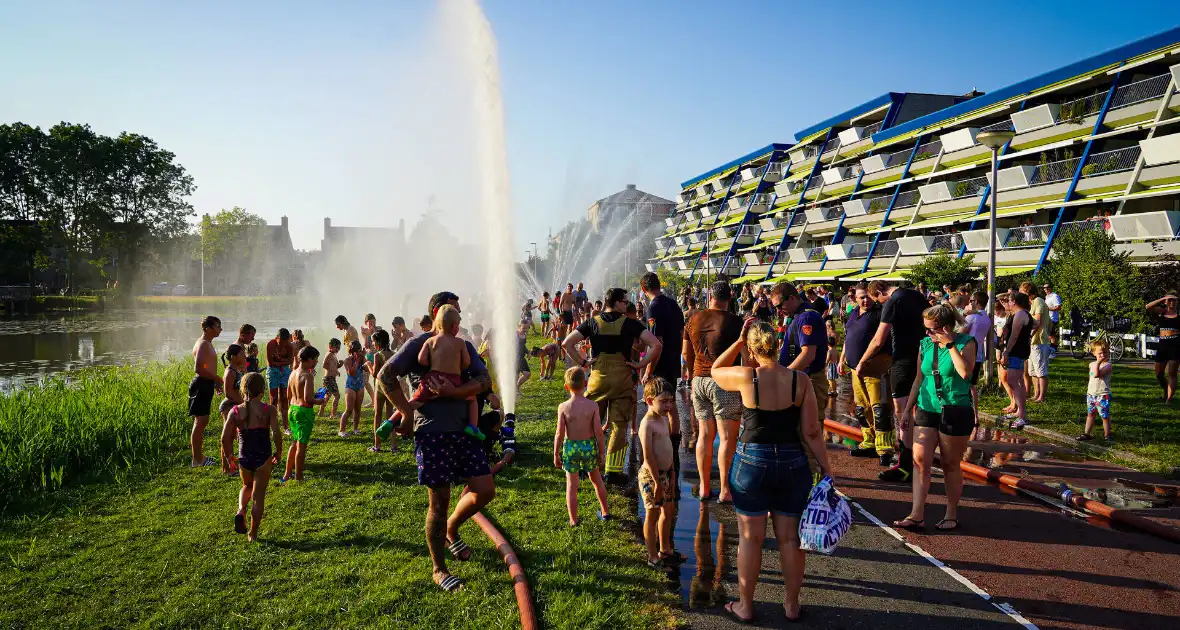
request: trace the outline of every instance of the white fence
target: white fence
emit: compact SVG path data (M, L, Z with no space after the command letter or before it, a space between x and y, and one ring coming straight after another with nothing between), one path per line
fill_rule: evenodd
M1154 357L1155 349L1147 347L1149 343L1154 344L1160 341L1158 337L1152 335L1127 333L1121 335L1124 341L1124 353L1132 355L1142 359L1150 359ZM1072 339L1066 336L1072 332L1066 328L1061 328L1058 333L1059 347L1059 354L1072 348ZM1091 331L1089 338L1091 339L1097 336L1097 332Z

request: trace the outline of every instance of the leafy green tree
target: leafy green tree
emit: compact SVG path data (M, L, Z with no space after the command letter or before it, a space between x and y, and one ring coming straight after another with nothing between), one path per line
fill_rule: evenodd
M968 255L958 258L945 250L928 256L905 272L902 277L915 286L922 283L933 289L948 285L955 287L974 281L979 275L978 269L973 268L974 260L973 255Z
M3 259L2 275L16 282L18 278L33 285L32 272L47 263L43 241L43 226L39 223L44 215L46 198L39 156L44 149L46 137L41 129L21 123L0 125L0 219L7 220L0 228L0 248Z
M1130 319L1133 331L1143 331L1147 324L1143 298L1143 275L1140 269L1129 261L1129 253L1116 251L1114 238L1099 230L1072 230L1059 235L1055 241L1051 257L1042 268L1040 276L1062 297L1064 313L1076 306L1090 319L1101 325L1113 317Z
M263 244L258 231L250 228L266 227L267 223L265 219L242 208L236 206L228 210L223 209L211 218L208 214L203 216L200 231L202 243L201 248L205 265L217 266L225 262L238 247L253 250Z
M76 293L76 275L86 267L104 241L103 235L114 223L108 212L104 197L111 154L109 143L87 126L62 122L49 129L44 151L39 153L39 168L44 177L44 191L46 198L44 221L57 244L63 252L67 285Z

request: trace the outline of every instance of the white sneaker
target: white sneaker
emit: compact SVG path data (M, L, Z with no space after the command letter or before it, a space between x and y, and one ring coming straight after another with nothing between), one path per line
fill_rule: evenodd
M345 438L349 436L349 433L344 431L340 431L337 435L341 438Z
M291 430L289 428L284 430L284 435L288 437L290 437L292 434Z
M1019 430L1024 428L1028 423L1023 419L1018 417L1012 419L1009 428L1013 430Z

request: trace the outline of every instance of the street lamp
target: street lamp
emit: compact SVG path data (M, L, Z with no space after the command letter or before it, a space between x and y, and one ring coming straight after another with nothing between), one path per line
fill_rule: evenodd
M533 278L534 282L539 284L539 280L537 277L537 259L539 256L539 252L538 248L537 243L533 242L529 244L533 247Z
M987 278L987 290L989 298L987 308L989 319L994 322L995 314L996 285L995 281L997 237L996 227L998 200L998 152L1011 141L1016 133L1011 130L980 131L976 136L977 141L991 150L991 164L988 259ZM994 359L993 336L989 334L986 338L985 349L985 379L988 384L994 384Z

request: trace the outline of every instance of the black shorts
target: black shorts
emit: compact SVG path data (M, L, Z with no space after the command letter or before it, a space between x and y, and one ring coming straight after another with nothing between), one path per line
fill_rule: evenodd
M517 373L531 373L531 370L529 366L525 357L519 357L518 360Z
M573 311L561 311L561 319L564 325L568 326L572 326L574 323Z
M977 361L974 366L970 382L973 387L977 385L982 371L983 361Z
M951 436L970 436L976 424L973 407L967 406L944 405L941 414L927 411L919 407L915 409L915 426L926 428L937 428L940 434Z
M206 417L210 415L211 409L211 405L215 390L215 383L213 380L194 375L189 387L189 402L188 407L189 415L193 417Z
M1180 360L1180 341L1161 342L1157 343L1154 359L1155 363L1166 363L1170 361L1175 361Z
M915 379L917 374L917 358L900 358L894 357L889 373L891 385L891 398L903 398L909 396Z

